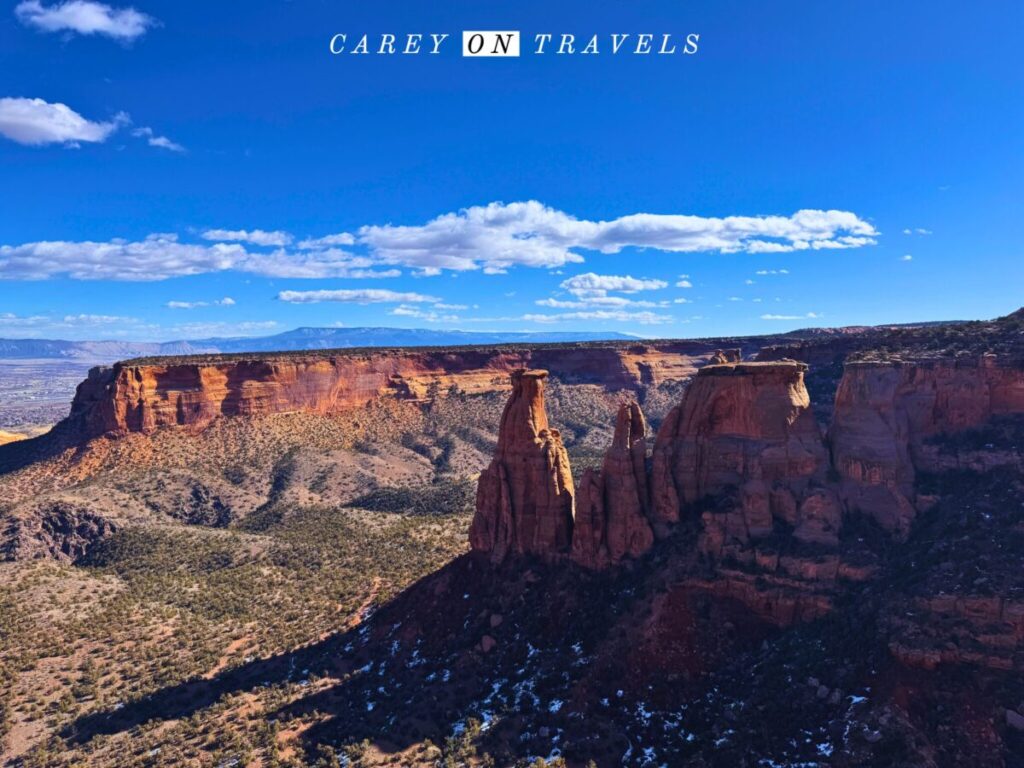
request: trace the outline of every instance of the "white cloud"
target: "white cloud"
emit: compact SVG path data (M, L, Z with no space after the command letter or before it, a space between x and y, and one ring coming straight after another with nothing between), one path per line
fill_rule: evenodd
M438 303L434 305L434 309L445 310L449 310L456 311L469 309L469 305L459 304Z
M923 228L917 228L911 229L906 227L903 231L903 235L918 235L925 236L933 234L930 230Z
M515 265L552 268L584 260L574 249L594 250L613 255L628 247L649 248L672 252L780 252L860 247L875 243L876 228L848 211L801 210L790 216L738 216L719 218L679 215L636 214L602 222L583 220L533 201L504 204L499 202L442 215L421 226L366 226L358 229L358 240L384 263L455 270L484 269L496 273Z
M634 300L623 297L605 296L586 296L579 300L561 300L553 298L539 299L535 303L540 306L556 308L619 307L656 307L662 305L656 302L641 300Z
M577 320L631 322L646 325L671 323L674 319L670 316L657 314L649 311L633 312L621 310L593 310L551 314L526 314L521 318L526 321L541 323L553 323Z
M259 246L272 246L281 247L289 245L293 239L292 235L286 232L277 230L273 231L266 231L258 229L248 231L244 230L208 229L201 234L205 240L218 241L242 242Z
M759 319L766 320L790 320L819 319L824 316L821 313L809 312L803 315L762 314Z
M908 262L913 260L913 256L910 254L906 254L901 257L900 261Z
M676 299L672 302L675 304L680 304L691 303L689 299L683 298L681 297Z
M745 282L746 285L751 285L755 284L755 281L751 279L746 279Z
M685 279L687 278L682 276L680 277L682 278L675 283L675 287L682 288L692 288L693 286L689 279Z
M138 38L157 23L155 19L132 8L117 9L105 4L88 0L71 0L46 7L38 0L25 0L15 7L15 15L21 23L45 32L65 32L86 35L98 34L107 36L123 42L128 42Z
M278 294L277 299L290 303L307 303L336 302L365 304L376 303L435 303L440 302L439 298L412 292L399 292L383 289L343 289L341 290L283 291Z
M396 316L412 317L434 323L448 323L459 322L459 316L454 314L442 314L432 310L424 310L417 307L409 306L403 304L390 311L389 314ZM442 306L440 305L433 305L436 307Z
M149 146L165 149L173 152L182 153L186 152L185 147L175 142L164 136L156 135L152 129L148 127L141 127L132 131L133 136L142 138L146 138Z
M237 303L230 297L225 297L219 300L209 301L195 301L191 302L185 301L168 301L165 306L172 309L191 309L215 306L233 306Z
M310 250L341 246L354 245L356 241L354 235L347 233L341 233L317 238L310 238L300 241L297 245L298 248L304 250Z
M102 143L120 127L131 121L126 114L120 113L107 122L94 122L85 118L62 103L50 103L41 99L17 98L0 98L0 135L23 145L36 146L55 143L76 146L79 142Z
M728 301L733 302L742 302L743 300L742 298L734 296L728 297Z
M155 234L142 241L78 242L54 241L30 243L18 246L0 246L0 277L7 279L44 279L59 275L85 280L96 279L151 281L177 276L198 274L229 269L247 256L242 246L221 244L206 246L179 243L174 235Z
M328 278L373 279L391 278L400 276L400 270L394 269L376 270L368 268L375 264L370 258L355 255L336 249L298 254L279 249L271 253L249 253L234 267L238 270L271 277L292 278Z
M655 290L667 287L668 283L662 280L642 278L638 279L628 275L624 276L612 275L599 275L591 272L574 276L561 282L560 286L576 297L603 296L610 291L629 293L634 293L646 290Z
M789 269L763 269L761 270L757 270L755 274L759 276L778 275L789 275Z
M42 279L62 274L77 279L155 280L231 269L270 277L363 279L399 277L401 265L419 277L476 269L499 275L514 266L555 267L584 260L573 248L614 253L631 246L674 252L715 251L719 252L852 248L874 243L875 228L849 212L803 210L789 217L774 216L710 218L687 216L639 214L599 223L580 220L532 201L506 205L498 203L445 215L419 227L361 227L355 235L342 233L304 240L292 248L293 236L285 231L208 229L201 236L216 245L180 243L174 234L154 234L141 241L76 242L54 241L0 246L0 279ZM665 280L588 273L563 281L562 286L579 302L607 298L609 291L630 293L667 287ZM0 109L0 132L26 142L74 141L75 136L102 140L116 124L87 124L104 130L35 130L21 118L5 120ZM250 253L243 245L276 248L273 252ZM687 277L681 276L677 287L692 287ZM39 102L45 109L63 107Z

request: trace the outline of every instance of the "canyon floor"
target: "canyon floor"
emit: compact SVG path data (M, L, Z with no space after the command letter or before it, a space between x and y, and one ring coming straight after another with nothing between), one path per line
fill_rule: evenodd
M600 572L531 558L494 565L466 539L476 504L476 478L494 455L507 391L468 394L456 388L409 403L387 399L337 413L287 412L218 418L200 427L173 427L77 441L61 431L0 449L0 761L9 766L613 766L1024 766L1024 674L1021 639L985 613L984 601L1024 601L1024 421L1014 416L934 441L944 456L1011 455L1018 461L918 476L915 491L935 500L899 541L862 516L844 520L839 546L844 554L870 549L874 576L830 591L831 611L816 619L779 627L740 601L697 586L721 576L702 554L699 508L637 558ZM844 360L851 354L884 360L912 346L916 354L999 353L1023 369L1020 313L1008 322L811 337L760 350L763 358L797 357L811 363L806 382L819 422L828 422ZM630 390L552 375L545 394L548 421L560 431L576 481L603 462L621 401L639 398L653 435L690 386L689 377L648 383ZM971 598L968 614L929 614L935 594ZM750 567L751 584L766 577Z

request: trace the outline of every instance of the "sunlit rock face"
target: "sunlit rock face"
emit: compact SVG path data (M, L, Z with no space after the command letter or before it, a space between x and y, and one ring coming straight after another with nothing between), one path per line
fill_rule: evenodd
M651 506L646 465L646 421L638 404L631 402L620 405L612 446L606 454L600 471L587 470L582 477L576 500L576 521L573 539L572 556L575 561L589 568L601 568L627 557L634 558L646 553L652 546L654 537L648 518Z
M573 531L574 487L567 454L558 431L549 428L544 403L544 383L548 371L536 370L518 370L512 373L512 391L501 418L497 448L492 462L481 474L478 485L476 511L470 532L472 549L489 553L493 563L501 562L510 554L530 554L548 558L569 553Z
M715 551L735 540L741 542L771 534L774 519L780 519L808 538L834 538L838 530L838 506L822 500L829 456L820 430L815 421L804 381L805 364L790 361L764 363L729 363L707 366L698 373L679 406L669 413L658 433L652 465L653 516L656 530L661 533L678 520L683 507L730 490L739 493L736 509L718 519L709 519L709 546Z

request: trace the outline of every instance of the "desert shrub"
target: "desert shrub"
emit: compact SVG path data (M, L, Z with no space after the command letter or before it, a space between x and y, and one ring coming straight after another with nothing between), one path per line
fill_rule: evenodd
M350 502L346 506L374 511L423 515L448 515L473 511L476 490L468 480L461 480L442 480L434 484L408 487L384 487L376 489Z

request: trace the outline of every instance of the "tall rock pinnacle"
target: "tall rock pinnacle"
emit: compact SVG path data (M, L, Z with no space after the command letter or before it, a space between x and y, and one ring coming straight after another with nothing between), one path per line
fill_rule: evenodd
M558 431L548 427L543 394L547 370L517 370L512 373L512 392L501 419L495 456L488 468L481 473L478 485L476 511L470 531L470 542L474 550L488 552L493 563L500 563L510 554L530 554L549 557L568 553L572 541L574 488L567 454Z
M647 519L650 503L646 467L646 422L638 403L623 403L619 409L612 446L605 455L601 471L587 470L582 477L577 502L572 554L574 560L584 566L598 569L627 557L634 558L646 553L653 544L654 537Z

